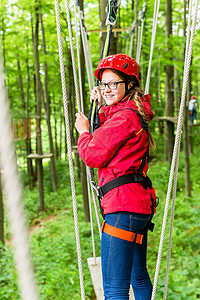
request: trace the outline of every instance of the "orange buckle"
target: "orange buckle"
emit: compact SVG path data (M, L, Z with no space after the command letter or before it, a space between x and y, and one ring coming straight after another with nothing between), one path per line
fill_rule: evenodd
M132 242L139 244L142 244L143 236L143 235L133 232L125 230L118 228L115 227L108 224L104 221L101 228L102 232L104 232L114 237L122 239L127 241Z

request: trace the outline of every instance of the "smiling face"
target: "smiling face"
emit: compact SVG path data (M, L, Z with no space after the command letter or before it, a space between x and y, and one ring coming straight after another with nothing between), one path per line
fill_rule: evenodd
M112 106L110 105L114 105L117 103L124 97L125 93L125 83L119 83L117 89L112 90L106 85L105 89L101 91L102 96L106 102L107 105ZM103 83L114 82L122 81L123 79L121 78L110 69L106 69L102 74L102 78L101 82Z

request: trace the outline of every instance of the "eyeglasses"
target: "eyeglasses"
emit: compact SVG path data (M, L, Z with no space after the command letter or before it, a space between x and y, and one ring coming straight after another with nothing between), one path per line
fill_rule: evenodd
M118 88L118 84L121 83L125 83L125 81L119 81L117 82L114 81L110 82L106 82L108 83L101 82L100 81L98 85L100 90L105 90L106 88L107 85L109 89L114 90Z

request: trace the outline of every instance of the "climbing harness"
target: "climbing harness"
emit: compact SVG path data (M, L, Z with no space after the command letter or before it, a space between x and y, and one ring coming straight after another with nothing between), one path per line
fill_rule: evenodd
M125 240L133 243L142 244L143 236L142 234L137 233L121 229L110 225L104 220L103 224L102 225L102 232L108 233L107 234L117 238Z

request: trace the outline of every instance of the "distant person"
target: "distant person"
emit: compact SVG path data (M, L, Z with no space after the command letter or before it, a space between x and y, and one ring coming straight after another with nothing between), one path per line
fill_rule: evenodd
M192 123L196 124L197 122L197 103L196 98L195 96L191 96L191 100L189 102L189 106L190 116L191 124L194 124Z

